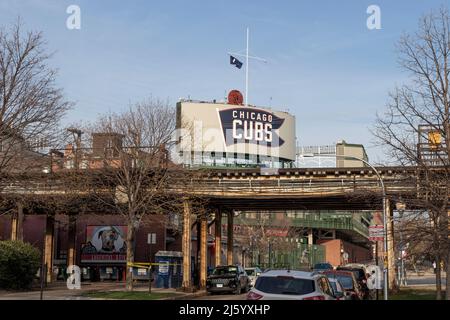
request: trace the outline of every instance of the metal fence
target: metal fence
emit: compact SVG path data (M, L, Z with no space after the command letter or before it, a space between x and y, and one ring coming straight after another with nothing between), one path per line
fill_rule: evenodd
M317 263L326 262L326 251L325 246L319 245L315 245L301 244L299 243L296 249L288 251L274 250L271 252L264 254L260 254L257 252L253 252L251 259L251 265L260 267L262 269L287 269L287 268L295 270L309 270Z

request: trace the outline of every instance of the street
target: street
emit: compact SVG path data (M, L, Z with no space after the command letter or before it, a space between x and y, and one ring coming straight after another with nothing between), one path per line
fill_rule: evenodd
M244 293L239 295L229 294L213 294L215 295L208 294L207 296L203 296L192 299L193 300L246 300L247 293Z
M434 286L436 282L436 279L434 274L426 274L422 276L419 276L415 275L407 276L407 286ZM446 277L444 272L441 278L442 284L443 285L445 285L446 281Z

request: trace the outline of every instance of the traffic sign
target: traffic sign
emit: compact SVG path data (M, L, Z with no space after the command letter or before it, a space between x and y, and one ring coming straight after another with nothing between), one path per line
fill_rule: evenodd
M377 241L383 241L384 239L384 229L383 225L371 225L373 226L369 226L369 240L374 242Z

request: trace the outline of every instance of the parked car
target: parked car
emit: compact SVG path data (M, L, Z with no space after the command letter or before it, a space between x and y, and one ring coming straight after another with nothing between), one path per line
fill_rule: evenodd
M335 270L329 270L322 273L330 279L335 278L341 283L345 290L346 297L349 297L349 300L362 300L364 295L356 278L353 272L349 271Z
M343 266L338 266L335 270L349 271L353 272L358 282L363 283L366 279L366 271L365 267L361 266L350 265L347 265Z
M332 270L334 269L332 265L329 263L318 263L314 265L313 270L313 271L317 271L319 272L328 270Z
M256 267L251 267L253 268L245 268L245 270L249 278L249 283L250 287L253 287L257 278L262 272L260 268Z
M369 290L367 286L366 270L365 266L359 266L352 264L353 265L349 265L341 266L337 267L336 270L348 271L353 272L355 276L358 283L363 294L363 299L369 299Z
M220 266L216 267L212 273L207 278L206 287L208 293L231 292L238 294L243 292L248 292L249 288L249 279L244 269L239 265L227 265L225 266Z
M310 272L287 270L270 270L270 271L263 273L258 277L254 286L247 295L247 300L335 300L332 288L327 277L321 274L314 274Z
M328 278L329 281L334 293L334 297L336 297L336 300L350 300L350 296L346 294L346 292L343 286L337 278Z

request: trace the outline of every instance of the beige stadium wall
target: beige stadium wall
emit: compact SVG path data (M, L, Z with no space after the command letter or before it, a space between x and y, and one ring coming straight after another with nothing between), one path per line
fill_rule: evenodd
M182 138L182 148L184 151L207 152L215 152L240 153L254 155L261 155L287 159L291 160L295 160L295 117L285 112L253 107L246 108L242 106L217 103L179 102L177 105L177 127L183 132L179 133ZM265 115L271 114L275 118L280 118L284 120L278 129L271 129L274 140L277 135L285 142L279 146L273 146L259 145L252 143L237 143L229 145L226 144L219 112L224 110L240 112L253 112L252 116L256 119L258 117L262 118ZM270 123L267 119L261 123ZM250 118L240 119L241 120L252 120Z

